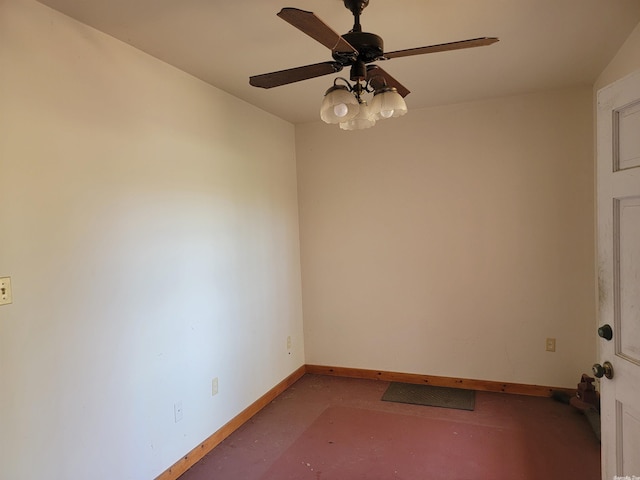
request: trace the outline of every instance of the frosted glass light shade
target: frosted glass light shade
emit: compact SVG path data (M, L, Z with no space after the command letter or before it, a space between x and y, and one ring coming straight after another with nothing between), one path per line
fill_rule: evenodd
M375 125L376 121L371 114L370 107L365 103L361 103L358 114L353 118L345 122L342 122L339 124L341 129L346 130L359 130L369 128Z
M376 91L371 106L372 114L376 120L401 116L407 113L407 109L405 101L395 88L389 87Z
M345 86L338 85L330 88L326 93L321 105L320 114L321 118L325 123L332 124L336 124L348 121L356 116L360 108L358 100Z

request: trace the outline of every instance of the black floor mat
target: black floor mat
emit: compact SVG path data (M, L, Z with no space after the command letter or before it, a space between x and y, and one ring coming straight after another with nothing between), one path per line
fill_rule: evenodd
M395 402L438 407L467 410L474 410L475 406L475 391L453 388L392 382L382 397L383 401Z

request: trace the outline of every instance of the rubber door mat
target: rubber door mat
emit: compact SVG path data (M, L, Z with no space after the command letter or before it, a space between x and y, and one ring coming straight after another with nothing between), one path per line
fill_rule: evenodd
M455 409L468 410L472 411L475 407L475 391L447 387L443 387L392 382L382 397L383 401L412 404Z

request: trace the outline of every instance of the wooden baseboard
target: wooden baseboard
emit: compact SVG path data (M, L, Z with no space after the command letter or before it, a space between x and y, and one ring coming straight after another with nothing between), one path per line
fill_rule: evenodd
M551 396L553 391L561 391L570 395L575 395L575 389L561 388L524 384L457 378L395 372L315 365L306 365L306 373L356 378L429 385L486 391L546 397Z
M235 417L175 463L156 478L156 480L175 480L212 450L247 421L303 376L306 370L304 364L275 386Z
M460 388L494 392L546 397L551 396L553 391L560 391L575 396L575 389L561 388L523 384L436 376L385 371L315 365L303 365L218 430L161 474L154 480L175 480L252 417L298 380L306 373L313 374L409 383Z

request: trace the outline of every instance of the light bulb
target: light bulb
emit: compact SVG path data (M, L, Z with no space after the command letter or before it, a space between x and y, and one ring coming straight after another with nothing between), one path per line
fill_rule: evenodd
M335 116L341 118L347 115L347 114L349 110L347 106L343 103L338 103L340 104L336 104L333 108Z
M375 119L384 119L401 116L407 113L407 108L403 98L399 95L394 87L384 87L375 91L371 107Z
M335 85L327 90L323 99L320 110L320 117L325 123L332 124L338 124L349 120L357 115L359 108L359 103L356 97L347 86Z
M361 103L361 104L357 115L353 118L340 123L340 128L344 130L359 130L368 128L372 127L375 123L375 119L371 116L370 110L367 104L365 102Z

